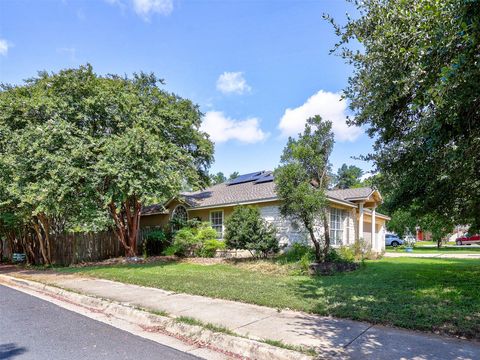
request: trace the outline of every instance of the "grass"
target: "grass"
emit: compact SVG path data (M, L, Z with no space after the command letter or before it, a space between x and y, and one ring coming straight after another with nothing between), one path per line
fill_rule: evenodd
M287 344L281 341L277 340L267 339L265 339L261 341L272 346L273 346L304 353L308 355L313 356L317 355L317 351L315 349L296 345Z
M203 265L180 262L138 265L120 265L104 267L76 268L64 268L57 271L71 272L123 282L192 294L245 302L277 308L287 308L319 314L378 323L406 328L480 339L480 261L471 259L405 258L387 258L379 261L367 261L365 266L354 272L321 277L295 276L254 271L230 264Z
M184 323L190 325L195 325L200 326L206 329L214 332L223 333L229 335L236 336L240 336L231 330L225 327L210 323L206 323L200 320L190 317L185 316L181 316L176 318L175 317L175 321L182 323Z
M244 337L225 327L217 325L210 323L206 323L200 320L191 317L185 316L181 316L176 318L175 317L175 321L186 324L199 326L211 331L239 337ZM315 350L312 348L287 344L281 341L268 339L265 339L260 341L273 346L304 353L313 356L317 354Z
M446 253L467 254L480 254L480 246L469 246L465 245L461 247L455 246L442 246L441 248L422 246L415 245L414 250L413 248L413 253L423 253L428 254L426 253L439 254ZM387 247L385 251L393 253L400 252L405 252L405 246L400 246L396 248L391 247Z

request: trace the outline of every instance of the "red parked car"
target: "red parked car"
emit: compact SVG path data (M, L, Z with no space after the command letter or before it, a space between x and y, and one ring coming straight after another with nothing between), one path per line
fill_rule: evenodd
M480 234L471 235L467 233L463 236L456 239L456 244L459 245L465 245L476 244L480 244Z

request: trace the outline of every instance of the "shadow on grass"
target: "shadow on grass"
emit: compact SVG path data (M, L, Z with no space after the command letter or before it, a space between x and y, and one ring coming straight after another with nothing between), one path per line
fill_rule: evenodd
M480 277L480 261L460 259L410 259L394 261L381 261L369 262L366 267L354 272L325 277L310 278L299 281L294 291L296 297L300 297L310 304L310 311L314 313L401 327L464 337L480 340Z

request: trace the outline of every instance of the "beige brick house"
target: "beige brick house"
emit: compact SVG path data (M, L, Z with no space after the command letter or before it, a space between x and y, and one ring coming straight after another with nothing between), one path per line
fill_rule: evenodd
M296 226L288 219L282 217L279 210L280 201L276 194L272 171L260 171L255 173L242 175L231 181L209 187L200 191L183 193L163 204L150 206L143 209L141 220L141 227L149 227L166 226L172 218L191 219L196 218L202 221L209 221L213 228L217 230L219 238L223 237L225 219L231 214L235 206L244 205L258 206L262 216L265 220L275 225L279 239L281 244L290 244L301 241L308 241L308 237L304 229ZM373 251L380 252L385 249L385 224L389 217L376 212L375 208L382 202L382 197L378 190L366 187L341 190L332 190L327 192L327 197L330 205L329 214L331 242L333 246L353 244L356 238L362 238L370 243ZM316 231L321 234L322 230L319 226Z

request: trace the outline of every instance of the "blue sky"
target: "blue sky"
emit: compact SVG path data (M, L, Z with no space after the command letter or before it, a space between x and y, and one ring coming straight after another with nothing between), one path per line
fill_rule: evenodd
M166 80L165 88L198 103L205 114L203 129L210 133L216 144L212 172L222 171L227 175L234 171L243 173L275 168L288 135L294 135L302 128L306 117L319 113L333 121L336 143L331 159L335 170L343 163L354 164L366 170L370 170L370 164L350 158L370 152L372 142L362 130L345 126L346 105L339 101L339 92L345 87L351 68L343 63L342 59L328 53L337 40L330 25L321 18L325 12L344 21L346 12L354 10L344 0L302 1L206 1L168 0L63 0L27 1L2 0L0 4L0 82L18 83L41 70L53 71L90 62L98 74L112 73L127 74L140 71L153 72Z

